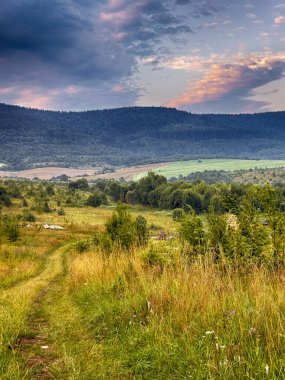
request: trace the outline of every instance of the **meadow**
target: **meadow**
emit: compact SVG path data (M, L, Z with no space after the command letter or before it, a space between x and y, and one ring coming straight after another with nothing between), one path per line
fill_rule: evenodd
M180 234L181 222L173 220L172 211L139 206L127 206L133 221L141 214L148 223L149 240L145 245L133 245L128 249L116 244L108 251L96 241L117 208L114 203L96 208L83 206L88 194L82 190L72 194L78 205L64 206L64 213L59 212L58 194L64 198L63 187L55 187L55 193L49 197L50 211L46 212L36 208L35 193L45 191L51 193L51 185L33 184L22 191L29 206L18 198L12 198L12 206L2 206L1 215L15 216L30 211L36 218L33 222L20 221L19 236L14 242L2 235L0 242L0 379L150 379L285 379L285 297L284 293L285 270L283 265L274 266L270 261L251 261L248 266L242 261L230 259L224 252L217 263L208 247L206 255L197 255L187 243L181 241ZM65 230L43 229L43 224L61 225ZM207 219L204 214L200 218L204 224ZM159 238L163 232L167 237ZM272 249L268 246L268 256Z
M232 171L239 170L246 170L258 168L258 169L263 168L277 168L285 166L285 161L279 160L250 160L228 159L201 159L199 160L181 161L177 162L169 163L160 168L153 169L153 172L164 176L167 178L183 176L186 176L190 173L216 170ZM134 176L134 180L138 180L147 175L147 172L143 172Z

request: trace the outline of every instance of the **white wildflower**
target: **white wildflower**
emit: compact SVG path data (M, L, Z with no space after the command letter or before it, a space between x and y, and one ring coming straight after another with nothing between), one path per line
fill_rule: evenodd
M252 327L249 329L249 333L252 334L256 333L256 328Z

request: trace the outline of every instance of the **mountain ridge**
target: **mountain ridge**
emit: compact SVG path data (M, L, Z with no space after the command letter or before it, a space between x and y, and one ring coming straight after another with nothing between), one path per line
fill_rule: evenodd
M249 114L198 114L165 107L127 107L111 109L78 111L54 111L34 109L0 103L0 162L8 164L8 168L20 169L39 166L63 165L67 166L106 165L118 166L188 159L209 158L234 158L285 159L285 111L278 111Z

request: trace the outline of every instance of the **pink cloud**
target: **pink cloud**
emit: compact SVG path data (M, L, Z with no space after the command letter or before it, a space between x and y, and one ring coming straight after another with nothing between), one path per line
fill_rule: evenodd
M0 88L0 95L5 95L12 94L16 91L15 87L2 87L4 88Z
M186 70L195 68L203 73L202 79L189 82L186 89L183 94L167 103L167 106L181 108L217 100L226 96L233 95L238 98L245 97L250 95L251 90L259 87L274 80L280 79L285 68L285 55L283 54L272 56L270 54L263 56L253 54L249 56L239 56L233 57L229 60L216 61L212 58L204 61L202 60L185 61L185 59L180 61L172 62L173 67L182 69L185 62Z
M275 18L274 23L277 25L281 25L285 23L285 16L279 16Z
M122 85L120 84L118 84L114 86L113 85L112 92L121 94L126 92L127 91L125 87Z
M81 92L81 88L74 86L70 86L60 89L44 89L39 87L19 88L14 87L0 88L0 95L8 95L14 103L12 104L17 104L32 108L42 109L46 109L53 108L57 98L63 95L68 96L72 96L77 94Z

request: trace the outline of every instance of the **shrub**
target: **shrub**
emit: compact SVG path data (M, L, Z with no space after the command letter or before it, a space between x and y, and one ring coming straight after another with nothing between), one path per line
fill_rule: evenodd
M150 250L145 253L144 254L142 257L144 264L151 266L157 266L161 267L164 265L165 261L165 260L161 253L155 251L153 247L151 247Z
M88 197L87 202L86 200L86 205L89 206L94 207L98 207L102 205L103 203L102 195L98 192L96 192L94 193Z
M112 241L119 244L124 249L128 250L136 244L141 245L146 244L148 238L147 223L145 219L141 215L134 221L124 205L119 204L116 209L111 218L107 221L106 226L106 232L110 237Z
M0 235L4 236L11 242L15 242L19 239L20 235L18 220L14 217L10 217L6 215L0 218Z
M3 205L8 207L12 205L12 203L10 197L9 197L7 192L5 188L1 186L0 189L0 204L2 203Z
M184 210L181 208L177 208L173 211L172 216L173 220L178 222L185 218L186 215Z
M30 212L26 211L21 215L21 219L24 221L29 222L34 222L36 221L36 217Z
M75 244L75 248L78 253L83 253L87 251L90 247L90 241L88 240L78 240Z
M137 234L138 244L141 245L146 245L148 241L149 237L147 222L147 221L143 216L139 215L136 219L135 221L135 225Z
M187 242L191 246L193 253L198 254L204 254L206 249L205 232L203 227L203 223L200 218L196 215L191 215L186 219L182 222L179 230L180 234L180 237L183 242Z

